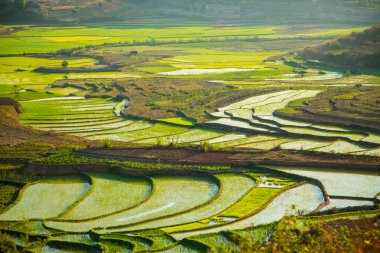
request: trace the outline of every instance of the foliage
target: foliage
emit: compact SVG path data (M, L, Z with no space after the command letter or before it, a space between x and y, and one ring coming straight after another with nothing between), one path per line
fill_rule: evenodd
M64 60L64 62L63 60L61 64L62 68L67 68L69 64L68 61Z
M235 234L230 237L232 241L239 245L239 251L228 251L231 252L276 252L280 253L285 252L299 252L301 253L308 252L378 252L380 248L380 239L379 220L373 222L372 227L363 233L363 228L355 227L353 228L343 225L337 228L330 224L325 225L313 223L309 225L301 226L294 217L288 217L279 222L273 234L268 242L264 244L259 243Z
M84 156L72 155L54 155L45 158L37 159L36 161L41 163L52 164L100 164L121 165L130 168L136 169L151 170L176 169L181 168L191 170L208 170L213 171L224 170L228 170L232 167L229 166L215 165L214 166L208 165L203 165L171 164L167 164L158 162L156 163L147 163L127 161L122 161L110 159L104 159L88 157Z
M20 188L19 186L13 184L1 183L0 184L0 211L1 211L9 205L10 205L12 201L14 201L18 192Z
M9 253L16 253L20 252L17 248L15 243L11 238L11 237L6 234L2 233L0 233L0 252Z

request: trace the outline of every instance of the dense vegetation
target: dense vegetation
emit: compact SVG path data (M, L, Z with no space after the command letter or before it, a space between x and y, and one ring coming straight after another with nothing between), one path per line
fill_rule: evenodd
M354 33L349 36L343 37L331 42L312 48L308 48L299 53L300 56L311 60L316 60L322 63L335 66L351 67L353 71L360 71L360 67L368 67L376 69L380 68L380 47L379 43L380 39L380 25L376 25L360 33Z

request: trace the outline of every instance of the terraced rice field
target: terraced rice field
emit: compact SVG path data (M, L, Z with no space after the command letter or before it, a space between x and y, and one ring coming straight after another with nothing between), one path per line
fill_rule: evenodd
M248 190L254 186L254 182L251 178L239 175L229 174L224 174L220 175L215 175L220 182L222 187L220 189L217 195L206 205L198 206L198 208L188 212L178 215L163 219L150 222L135 226L129 226L121 229L111 230L107 231L117 232L148 229L160 227L171 226L187 223L193 222L202 219L206 217L211 217L221 212L233 204L246 194Z
M89 182L79 177L74 178L54 179L55 178L41 180L31 184L27 184L20 193L16 203L0 215L0 220L10 220L14 221L28 219L44 219L56 217L67 211L68 208L82 198L90 188Z
M111 99L86 99L82 97L59 97L53 98L41 99L21 102L25 110L21 115L21 119L24 124L37 129L63 132L96 140L110 140L130 142L141 144L155 145L159 143L165 145L172 143L178 144L183 143L192 143L223 136L225 133L221 131L214 131L209 129L192 127L189 121L181 119L170 119L162 120L164 123L153 123L146 121L128 119L119 116L121 108L125 106L126 101L119 102ZM167 124L164 122L177 124Z
M128 249L133 252L159 250L166 250L174 252L178 250L190 250L185 241L175 241L185 238L212 245L226 238L216 232L228 230L244 229L272 223L289 214L299 215L309 213L315 210L325 202L326 198L318 186L305 182L301 178L281 176L262 169L245 172L234 172L209 174L202 176L166 176L132 177L113 174L95 173L82 174L82 176L45 179L26 185L15 204L0 214L0 220L7 222L22 221L25 217L36 220L27 224L34 234L51 234L44 250L53 250L59 245L65 244L66 253L74 243L77 250L84 245L91 247L104 247L111 251ZM304 170L280 169L284 171L321 180L329 195L344 191L346 196L373 196L380 192L377 181L378 175L359 175L358 185L372 182L373 186L357 195L357 191L349 189L348 185L353 183L343 174L343 178L337 186L331 180L342 177L335 175ZM332 200L330 205L322 209L345 206L350 200ZM351 205L369 205L371 201L350 201ZM266 234L265 230L253 232L259 241ZM29 209L32 200L35 205L33 209ZM236 233L249 233L245 229ZM96 239L88 233L97 234Z
M157 234L152 229L161 228L168 233L183 230L204 228L216 226L215 220L220 220L221 224L232 222L227 216L246 208L240 215L235 215L235 221L262 207L295 182L285 178L278 178L270 174L246 174L236 173L218 174L201 177L179 176L156 176L135 178L113 174L93 173L88 173L75 177L64 177L58 180L53 178L41 180L24 187L15 205L4 211L0 216L1 221L21 221L26 218L37 220L28 225L36 234L45 233L50 233L51 229L57 229L65 232L51 236L46 247L52 246L55 242L76 243L94 246L98 244L85 232L92 230L100 235L100 243L112 249L116 247L145 250L159 249L172 244L175 240L165 233ZM40 220L44 220L42 228Z
M314 90L288 90L252 97L218 109L218 111L210 114L217 120L208 121L209 125L221 125L227 128L249 131L253 134L261 134L265 133L268 135L274 134L285 137L276 137L267 141L259 142L253 142L245 141L246 138L239 139L237 145L231 144L235 147L254 149L261 149L268 150L276 148L299 150L310 150L319 152L365 154L378 156L377 149L372 148L375 145L380 145L377 135L366 131L341 127L332 125L323 125L285 119L279 117L275 115L276 110L283 109L291 102L295 100L313 97L322 91Z
M95 228L105 227L109 227L109 228L134 224L139 222L158 218L186 211L209 201L218 191L218 187L214 182L207 179L188 177L177 178L175 177L157 177L153 179L154 190L148 201L132 209L117 213L113 215L90 221L77 222L49 221L45 223L47 227L65 231L85 232ZM177 191L180 187L182 191ZM176 191L176 195L172 193Z
M202 234L214 233L227 230L233 230L265 224L271 223L280 219L285 215L310 212L314 210L324 202L323 195L319 187L309 184L305 184L289 190L276 198L260 212L250 217L228 224L193 231L172 233L172 234L177 240L184 238Z
M364 154L378 156L377 149L367 143L380 144L376 134L334 126L313 124L306 122L292 121L279 118L273 115L274 111L282 108L295 99L313 96L320 91L290 90L253 97L220 109L211 115L220 118L207 123L211 125L223 125L232 130L213 130L209 128L193 126L190 121L179 118L161 119L162 123L153 123L146 121L138 121L120 116L120 112L127 102L126 100L120 102L110 99L86 99L82 97L63 97L32 100L22 102L25 110L20 117L24 124L38 129L58 131L76 135L96 140L110 140L128 142L143 145L199 145L205 141L217 148L236 148L269 150L277 148L299 150L311 150L319 152ZM233 133L236 129L241 130L246 134ZM266 137L261 141L262 133Z
M60 216L59 219L66 220L78 220L89 219L113 213L134 207L143 202L148 198L152 191L152 187L148 179L136 178L131 178L114 175L109 175L92 173L87 175L91 178L92 186L82 201Z
M321 181L325 187L328 194L335 196L345 196L369 198L374 198L380 191L380 175L377 173L361 173L361 174L348 171L340 171L324 169L290 168L282 167L273 167L279 170L290 173L317 179Z

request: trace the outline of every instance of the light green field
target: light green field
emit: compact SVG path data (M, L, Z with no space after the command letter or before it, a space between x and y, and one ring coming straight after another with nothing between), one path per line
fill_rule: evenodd
M280 192L281 192L281 189L273 188L254 187L251 191L244 196L243 199L236 203L232 206L220 214L219 216L236 217L243 217L252 213L259 209L263 206Z
M19 56L15 57L1 57L0 69L0 73L15 72L18 70L32 71L33 70L40 67L56 67L61 68L61 64L64 59L45 58ZM98 63L95 59L89 58L82 58L80 59L65 59L68 63L68 67L74 67L89 66Z
M315 151L331 153L350 153L364 151L365 149L357 145L350 143L346 141L335 141L330 145L319 148L314 149Z
M73 208L58 218L62 220L77 220L88 219L104 215L108 215L112 213L133 207L145 200L149 195L151 193L152 187L147 180L116 175L92 173L88 175L91 177L92 185L88 195L79 203Z
M138 131L144 132L142 130L149 129L155 125L151 123L146 121L136 121L126 126L115 129L106 129L82 133L76 133L76 135L85 137L90 139L97 140L102 140L106 139L111 140L120 140L127 141L134 140L134 138L138 138L133 134Z
M324 136L337 137L337 138L341 137L345 137L349 139L358 141L365 137L367 135L363 134L350 132L340 132L326 131L315 129L308 128L294 127L282 127L282 129L287 131L291 133L295 133L306 134L317 136Z
M255 116L268 115L272 115L274 111L284 108L290 102L294 100L302 98L313 97L319 93L320 93L320 91L308 90L309 91L302 90L304 91L301 90L291 96L284 98L279 102L272 100L278 100L275 98L270 101L265 101L265 104L261 105L253 105L254 114ZM246 108L246 106L243 107Z
M102 218L91 221L77 222L57 222L51 221L44 223L48 227L66 231L77 232L85 232L95 228L105 227L124 226L131 224L161 217L168 215L174 214L188 210L203 204L213 198L217 191L217 186L210 180L202 178L188 177L153 177L154 189L152 195L147 202L130 210Z
M257 149L264 150L269 150L274 149L280 146L282 144L291 141L291 139L275 139L277 140L272 140L260 142L251 143L238 146L238 147L243 148Z
M280 145L280 146L282 149L301 150L307 150L314 149L330 145L331 143L332 142L327 142L308 140L299 140L292 142L288 142Z
M257 27L228 29L212 27L177 27L161 29L151 28L128 29L128 26L124 27L80 27L29 27L25 26L26 30L20 31L12 34L12 36L2 38L2 42L0 46L0 54L19 54L32 52L37 53L41 53L54 52L61 49L68 48L72 48L87 45L97 45L106 43L137 42L142 42L159 41L163 42L183 40L193 40L196 33L199 38L205 37L207 39L213 37L222 39L228 37L242 36L242 37L273 34L278 27ZM24 47L27 42L28 48Z
M67 73L69 74L59 73L45 74L34 72L25 71L23 72L12 72L8 73L0 72L0 76L1 84L16 85L22 85L21 87L29 89L34 89L38 88L42 91L46 85L54 83L54 81L58 80L71 79L96 79L107 78L111 79L116 78L137 77L136 75L132 75L119 72L100 72L78 73Z
M189 126L193 126L195 123L195 122L186 118L182 117L179 117L175 118L168 118L160 119L158 120L163 122L170 123L171 123L179 125Z
M290 97L294 94L298 92L296 91L281 91L279 92L271 93L263 95L255 96L229 105L218 109L220 111L225 111L235 109L239 109L246 106L250 105L250 108L254 107L254 105L258 105L258 103L262 103L266 104L271 102L267 101L270 99L275 101L282 101L282 99Z
M261 135L257 135L255 136L249 137L236 140L228 141L215 144L214 145L219 148L232 147L233 147L246 144L251 143L259 142L272 140L277 139L274 137Z
M174 144L193 143L202 141L217 137L223 135L223 132L218 131L214 130L202 129L194 129L196 130L187 129L189 130L182 133L171 135L165 136L161 136L157 138L152 138L134 141L133 142L133 143L144 144L154 144L167 145Z
M131 131L122 130L122 128L116 129L117 134L107 130L102 135L98 135L93 139L105 139L118 140L122 141L127 142L155 137L159 137L187 132L188 128L181 126L168 125L161 123L157 123L150 127L145 129L140 130L136 129L135 131L129 130Z
M65 212L68 208L82 197L90 187L89 183L78 177L67 178L60 179L53 179L55 178L41 180L36 183L26 186L22 191L15 205L2 214L0 216L0 220L15 220L13 221L28 219L46 219L55 217Z

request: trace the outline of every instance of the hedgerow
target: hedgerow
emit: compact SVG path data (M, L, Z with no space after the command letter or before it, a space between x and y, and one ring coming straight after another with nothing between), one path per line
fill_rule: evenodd
M134 169L154 170L173 169L205 170L210 171L230 170L231 168L230 166L222 165L194 165L176 164L162 163L158 161L154 163L148 163L128 161L121 161L113 159L109 159L97 158L75 155L67 154L61 155L55 155L35 160L36 162L46 164L100 164L115 165L119 165Z

